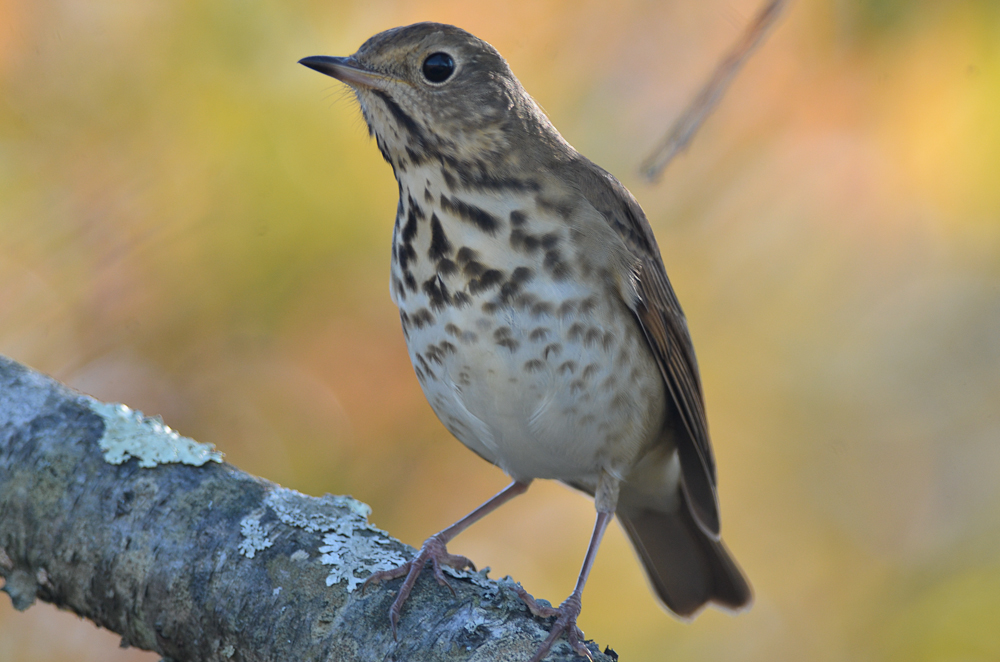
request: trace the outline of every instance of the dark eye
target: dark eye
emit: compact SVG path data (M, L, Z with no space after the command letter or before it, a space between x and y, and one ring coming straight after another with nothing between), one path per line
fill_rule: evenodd
M422 69L424 77L429 81L433 83L441 83L448 79L454 71L455 65L453 58L449 54L442 52L437 52L430 55L425 59Z

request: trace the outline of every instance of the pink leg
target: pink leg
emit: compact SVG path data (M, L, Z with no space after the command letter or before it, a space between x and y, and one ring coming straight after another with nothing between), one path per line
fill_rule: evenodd
M591 660L589 652L583 644L583 634L576 624L582 605L581 600L582 592L588 577L605 531L613 516L613 512L598 512L595 526L581 570L574 590L566 600L557 608L545 607L538 604L531 595L518 585L516 589L519 595L534 615L542 617L558 616L551 630L549 636L529 662L541 662L559 636L565 632L570 645L579 654Z
M472 562L464 556L452 555L447 552L446 544L472 524L498 508L511 499L523 493L528 489L529 483L514 481L500 492L473 511L455 523L427 539L414 559L394 569L375 572L366 581L362 588L362 594L370 583L375 583L407 575L390 609L390 621L395 639L402 608L412 590L419 575L429 560L432 565L433 573L438 583L454 591L443 575L441 564L458 569L469 567L476 569Z

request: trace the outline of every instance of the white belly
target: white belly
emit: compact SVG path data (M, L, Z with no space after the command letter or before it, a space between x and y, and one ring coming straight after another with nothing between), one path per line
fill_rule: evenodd
M486 315L476 303L461 309L452 307L433 313L436 323L408 329L408 348L424 393L438 417L458 439L516 479L553 478L591 482L602 469L620 474L661 428L664 394L658 369L635 324L626 315L610 315L612 305L624 306L617 302L599 304L599 298L573 284L561 283L558 290L543 293L554 302L550 308L519 310L509 305ZM560 310L558 300L576 302ZM540 291L537 299L547 300Z

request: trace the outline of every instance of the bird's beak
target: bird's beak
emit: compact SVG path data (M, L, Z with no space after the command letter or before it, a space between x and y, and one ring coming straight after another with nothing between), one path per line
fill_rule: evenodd
M311 56L299 60L300 64L337 79L350 85L379 89L384 88L387 83L396 79L361 67L351 57Z

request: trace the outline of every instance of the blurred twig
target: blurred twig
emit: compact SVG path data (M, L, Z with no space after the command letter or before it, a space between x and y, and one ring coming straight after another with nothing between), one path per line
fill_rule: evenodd
M686 148L701 125L717 104L741 67L756 48L762 43L765 36L780 15L788 0L768 0L729 53L718 64L711 77L673 125L663 140L641 166L642 174L650 181L656 181L673 158Z

